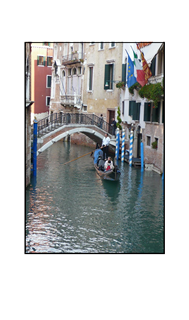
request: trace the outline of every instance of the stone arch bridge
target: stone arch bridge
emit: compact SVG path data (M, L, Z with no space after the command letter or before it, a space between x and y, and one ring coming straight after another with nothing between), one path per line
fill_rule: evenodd
M95 143L99 143L101 145L102 140L105 134L108 133L110 138L110 147L113 151L115 150L116 142L114 135L112 135L113 129L111 125L100 118L94 114L83 114L55 113L43 119L38 121L37 130L37 155L42 152L49 147L54 143L64 138L69 137L74 133L82 133L92 139Z

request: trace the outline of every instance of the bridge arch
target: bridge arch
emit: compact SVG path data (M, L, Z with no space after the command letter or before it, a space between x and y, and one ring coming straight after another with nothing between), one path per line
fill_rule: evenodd
M83 126L79 125L74 125L74 129L72 126L64 126L61 128L61 130L65 128L66 127L67 130L61 133L59 133L60 129L56 131L56 136L54 136L55 134L55 132L50 133L45 136L44 135L42 140L46 140L45 139L46 136L50 137L53 133L53 135L52 139L49 140L40 147L37 152L37 155L42 152L48 148L54 143L55 143L60 140L67 137L69 135L71 135L75 133L82 133L86 135L92 139L95 142L101 143L102 140L104 136L105 132L101 130L102 132L96 131L100 129L94 125L91 125L90 128L88 127ZM115 140L114 138L110 136L110 146L114 148L116 144Z

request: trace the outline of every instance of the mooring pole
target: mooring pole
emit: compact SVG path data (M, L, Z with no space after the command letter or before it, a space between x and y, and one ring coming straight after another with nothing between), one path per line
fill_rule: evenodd
M141 142L141 172L143 172L144 168L144 153L143 146L143 142Z
M33 176L36 176L37 174L37 120L34 120L33 127Z
M117 128L116 133L116 148L115 157L118 162L119 156L119 128Z
M133 143L133 128L131 128L130 135L130 144L129 159L129 166L132 166L132 157Z
M122 129L122 145L121 158L121 162L124 162L124 154L125 140L125 129Z

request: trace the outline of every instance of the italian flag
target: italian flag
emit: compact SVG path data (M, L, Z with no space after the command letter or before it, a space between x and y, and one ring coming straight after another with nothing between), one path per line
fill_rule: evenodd
M136 68L137 76L137 81L142 87L148 82L145 79L145 74L143 68L138 59L137 55L134 51L133 49L134 59L134 64Z

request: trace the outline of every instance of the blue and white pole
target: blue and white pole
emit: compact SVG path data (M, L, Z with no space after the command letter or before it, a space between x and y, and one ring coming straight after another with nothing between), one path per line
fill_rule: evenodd
M133 128L131 128L130 135L130 144L129 159L129 166L132 166L132 158L133 144Z
M124 154L125 140L125 129L122 129L122 142L121 157L121 162L124 162Z
M36 176L37 172L37 120L34 120L33 129L33 176Z
M143 172L144 168L144 155L143 142L141 142L141 172Z
M118 161L119 155L119 128L117 128L116 131L116 148L115 157Z

